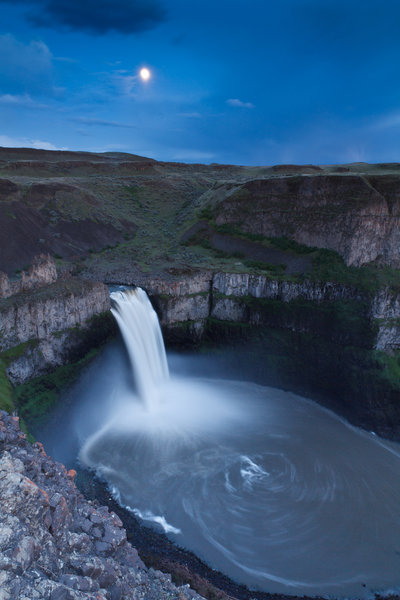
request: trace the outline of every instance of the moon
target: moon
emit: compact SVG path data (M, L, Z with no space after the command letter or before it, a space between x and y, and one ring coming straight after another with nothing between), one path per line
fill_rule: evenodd
M149 80L151 76L151 73L149 69L144 67L140 70L140 72L139 73L142 80L145 81Z

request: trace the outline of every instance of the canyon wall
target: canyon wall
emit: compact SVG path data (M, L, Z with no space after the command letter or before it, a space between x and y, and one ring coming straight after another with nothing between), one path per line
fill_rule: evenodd
M333 282L319 282L307 280L301 282L275 279L264 275L207 271L199 273L189 274L172 281L160 278L147 278L136 282L144 287L152 299L159 313L161 323L168 336L182 328L196 339L201 340L210 318L228 322L246 322L255 325L260 319L259 312L268 313L267 301L271 301L270 307L280 305L290 307L299 302L308 303L312 306L326 307L345 302L354 303L355 310L365 321L365 327L372 332L371 348L388 352L400 348L400 296L386 286L374 295L359 291L356 287ZM288 324L281 327L304 329L305 323L292 326Z
M0 298L0 350L7 363L7 375L13 383L20 383L68 361L68 356L76 351L86 336L90 335L90 330L101 325L92 321L96 316L109 311L110 303L107 287L103 283L83 281L73 278L65 278L58 281L54 263L46 258L40 257L28 274L19 281L3 286L3 298ZM3 283L8 281L3 276Z
M217 225L230 225L247 234L257 234L269 237L286 237L304 245L335 250L343 257L347 265L359 266L374 261L396 267L400 267L400 186L396 177L346 174L342 175L304 175L254 180L239 184L227 183L216 186L202 197L208 204Z

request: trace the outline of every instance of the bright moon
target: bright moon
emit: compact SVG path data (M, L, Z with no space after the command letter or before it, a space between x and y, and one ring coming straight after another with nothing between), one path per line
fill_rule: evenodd
M140 71L140 76L142 80L146 81L150 78L151 74L149 70L150 69L144 68L143 67Z

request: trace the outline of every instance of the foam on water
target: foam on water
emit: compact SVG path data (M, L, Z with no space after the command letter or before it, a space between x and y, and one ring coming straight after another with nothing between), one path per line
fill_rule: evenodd
M165 517L161 515L155 515L148 510L144 511L143 512L136 508L132 507L123 504L119 490L115 486L110 486L110 491L114 499L122 506L127 510L142 520L147 521L158 524L162 528L165 533L172 533L176 535L180 534L181 530L175 527L166 521Z

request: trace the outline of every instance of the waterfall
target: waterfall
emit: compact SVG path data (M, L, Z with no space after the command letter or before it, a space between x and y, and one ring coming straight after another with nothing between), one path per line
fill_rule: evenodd
M139 287L134 290L120 291L111 293L112 306L111 311L117 322L125 343L134 375L139 397L149 410L154 409L159 402L159 391L160 385L169 379L169 374L164 343L158 318L145 291Z

